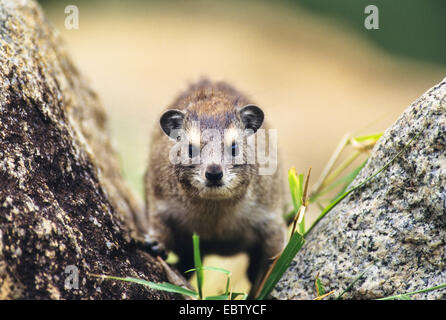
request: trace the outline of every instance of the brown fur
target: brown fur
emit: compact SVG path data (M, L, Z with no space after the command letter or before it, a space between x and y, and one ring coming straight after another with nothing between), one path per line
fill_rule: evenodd
M194 178L204 172L200 165L195 166L175 165L171 164L168 157L170 146L174 143L157 125L153 132L149 163L145 179L147 212L151 226L149 235L163 244L167 250L173 250L180 258L178 268L183 271L193 267L192 233L196 232L200 236L202 254L214 253L224 255L230 255L240 252L247 252L251 258L248 274L254 288L258 286L262 276L275 256L280 253L285 243L286 229L282 216L282 185L279 180L279 170L272 176L257 174L258 164L234 166L229 164L224 171L232 175L234 183L224 194L224 199L208 199L200 197L200 189L194 185ZM191 121L200 121L200 129L211 128L222 130L228 128L243 128L237 109L252 102L229 85L222 82L214 83L207 80L203 80L191 86L175 100L169 109L177 109L185 112L183 127L187 130L190 126ZM262 128L268 129L267 123L263 123Z

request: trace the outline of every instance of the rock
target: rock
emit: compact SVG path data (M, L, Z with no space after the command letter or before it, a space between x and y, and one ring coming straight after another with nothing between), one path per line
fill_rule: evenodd
M171 299L179 296L151 290L138 285L94 278L89 273L138 277L157 282L166 281L164 270L156 260L134 245L131 239L138 235L138 227L144 228L140 200L134 197L123 181L120 172L118 158L111 144L105 113L97 96L72 63L58 34L46 21L39 6L33 1L0 1L0 295L0 299ZM76 270L79 276L78 290L76 286Z
M446 78L441 83L431 89L413 103L385 133L374 148L367 164L352 184L356 185L380 169L418 133L426 128L393 163L373 180L352 193L337 205L310 233L305 244L271 295L278 299L310 299L316 296L314 280L318 273L326 290L336 290L334 297L345 289L363 270L368 269L365 274L342 299L372 299L419 290L446 283L446 106ZM446 299L446 288L412 296L417 299Z

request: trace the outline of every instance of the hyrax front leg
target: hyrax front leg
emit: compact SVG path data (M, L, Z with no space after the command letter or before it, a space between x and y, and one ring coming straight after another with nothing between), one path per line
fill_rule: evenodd
M269 263L268 259L266 259L266 255L264 251L261 246L257 246L248 251L249 257L249 264L247 272L248 278L251 283L251 289L249 295L250 298L253 298L257 291L268 269Z
M157 257L158 256L165 260L167 259L168 253L166 249L162 243L154 237L149 234L151 233L146 233L144 237L144 243L148 252L153 256Z
M251 289L249 295L250 298L254 298L267 272L276 258L280 255L286 243L286 229L282 221L281 222L269 224L269 229L267 233L260 232L259 242L248 251L248 253L250 258L248 270L248 277L251 283Z
M151 255L155 256L159 256L166 261L168 255L168 251L170 248L171 239L170 238L172 233L170 229L162 220L159 214L153 213L150 217L149 222L150 224L148 232L144 236L144 242L147 250Z

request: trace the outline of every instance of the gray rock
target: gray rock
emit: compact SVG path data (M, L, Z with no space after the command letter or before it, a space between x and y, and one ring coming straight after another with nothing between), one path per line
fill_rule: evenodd
M0 299L112 299L116 298L171 299L177 295L149 290L141 286L94 278L88 273L138 277L157 282L168 280L163 267L153 258L133 244L132 237L137 235L141 221L134 223L141 210L140 203L126 186L120 174L119 163L106 128L106 117L99 99L72 63L58 34L45 20L40 8L34 1L16 1L2 0L0 4ZM78 289L76 285L74 270L79 272Z
M375 178L340 202L308 235L304 246L274 290L272 296L278 299L310 299L316 296L314 280L318 272L326 290L336 290L334 297L341 292L364 270L370 266L364 276L343 299L372 299L419 290L446 283L446 106L446 78L441 83L431 89L413 103L385 133L373 150L369 161L352 184L358 184L384 166L413 137L425 128L419 137L385 170ZM417 299L446 299L446 289L412 296Z

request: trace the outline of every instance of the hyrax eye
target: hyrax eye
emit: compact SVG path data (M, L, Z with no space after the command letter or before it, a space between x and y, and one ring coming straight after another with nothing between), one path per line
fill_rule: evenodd
M189 144L188 151L189 158L193 158L197 156L199 152L198 153L198 148L191 144Z
M238 156L239 152L239 150L238 146L234 141L231 146L231 153L233 157Z

